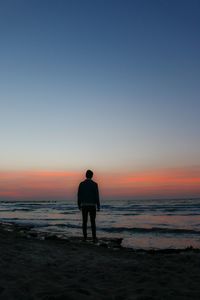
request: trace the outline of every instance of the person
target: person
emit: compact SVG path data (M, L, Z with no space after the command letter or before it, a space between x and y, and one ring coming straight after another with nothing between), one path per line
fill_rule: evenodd
M78 191L78 207L82 212L82 223L83 237L85 242L87 239L87 228L88 214L90 215L90 219L92 232L93 243L97 241L96 234L96 221L95 223L96 215L96 208L100 211L100 204L99 195L98 184L92 180L93 174L92 170L87 170L86 173L86 179L79 184Z

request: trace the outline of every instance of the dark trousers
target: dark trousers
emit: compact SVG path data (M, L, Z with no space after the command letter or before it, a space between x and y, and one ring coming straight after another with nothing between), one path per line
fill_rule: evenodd
M82 226L84 239L88 238L87 237L87 229L88 213L90 216L90 220L91 224L92 234L93 239L96 239L96 225L95 221L96 215L96 207L94 206L83 206L82 209L82 222L83 220Z

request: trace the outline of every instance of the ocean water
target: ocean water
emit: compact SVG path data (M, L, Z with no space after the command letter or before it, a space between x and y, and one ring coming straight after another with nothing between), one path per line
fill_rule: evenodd
M189 247L200 248L200 199L188 199L182 200L160 200L104 201L101 206L101 211L97 213L96 223L97 227L97 236L100 238L122 238L122 245L125 247L130 247L134 249L157 249L184 248ZM21 201L12 202L0 201L0 222L31 226L32 231L53 233L63 237L75 236L82 237L81 220L81 214L75 202L65 201L43 201L39 202ZM88 222L88 236L91 236L90 222Z

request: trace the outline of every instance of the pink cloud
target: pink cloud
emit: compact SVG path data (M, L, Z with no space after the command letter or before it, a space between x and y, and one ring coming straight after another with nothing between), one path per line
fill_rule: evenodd
M146 197L150 198L155 197L189 197L200 196L200 167L192 167L190 168L179 168L163 169L118 173L106 173L98 174L97 180L99 184L101 195L105 198L129 198ZM80 181L84 179L84 173L67 171L33 171L0 171L0 199L36 199L47 199L51 200L68 199L76 198L77 188Z

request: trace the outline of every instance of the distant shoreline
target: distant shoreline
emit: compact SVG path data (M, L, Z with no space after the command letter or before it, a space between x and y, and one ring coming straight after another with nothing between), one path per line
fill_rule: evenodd
M189 201L196 200L200 200L200 196L198 197L189 197L183 198L185 197L171 198L148 198L138 199L140 198L134 199L125 199L127 198L121 199L104 199L102 200L102 204L105 204L106 202L110 202L114 201L119 202L124 200L127 201L149 201L156 201L160 200L161 201L179 201L191 200ZM42 199L25 199L21 200L15 199L0 199L0 203L13 202L34 202L45 202L52 203L61 202L72 203L77 204L77 200L69 199L54 200Z

